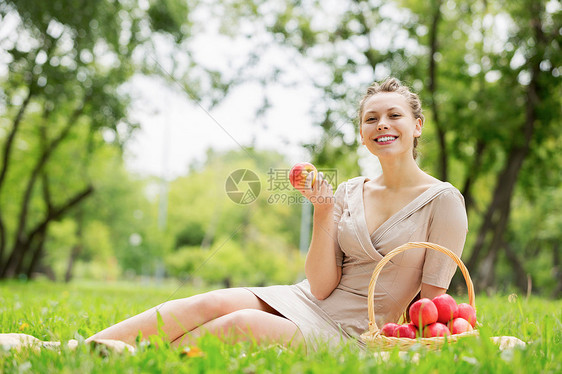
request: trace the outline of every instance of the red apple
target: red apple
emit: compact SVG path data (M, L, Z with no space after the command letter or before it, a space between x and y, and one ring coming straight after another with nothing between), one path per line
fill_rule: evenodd
M449 322L449 329L452 334L458 334L470 331L474 330L473 329L472 325L466 320L462 318L456 318Z
M407 338L415 339L416 337L416 330L417 332L416 326L411 323L407 324L404 324L399 326L396 330L395 335L396 337Z
M426 326L423 330L423 338L437 337L446 336L451 335L451 334L447 326L439 322L435 322Z
M388 337L395 337L396 335L396 330L401 326L395 323L386 323L382 328L380 332L380 334Z
M437 308L438 313L438 317L437 321L441 323L446 324L454 318L456 318L458 313L458 307L453 297L447 294L443 294L431 299Z
M430 299L426 298L422 298L411 305L409 312L410 319L416 327L422 327L436 322L438 317L438 313L437 309L435 305Z
M475 309L469 304L465 303L462 303L458 305L458 317L466 320L470 323L472 327L475 327L476 321L477 321Z
M290 182L296 189L300 190L305 188L306 178L310 172L314 172L313 179L311 183L311 188L313 186L316 180L317 173L317 169L310 163L306 162L302 162L294 165L289 173L289 178Z

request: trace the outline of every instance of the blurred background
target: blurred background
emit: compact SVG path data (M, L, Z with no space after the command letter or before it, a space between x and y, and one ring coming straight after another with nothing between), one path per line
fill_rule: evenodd
M562 5L555 0L353 0L256 0L58 0L54 1L4 0L0 2L0 279L46 278L58 281L85 280L159 282L169 280L219 286L262 285L294 282L303 278L304 253L310 236L310 206L294 200L298 195L287 187L286 173L295 161L308 161L334 172L333 187L353 176L377 174L377 160L360 146L356 118L358 102L369 83L395 75L421 95L426 121L418 159L423 170L456 186L465 196L469 219L469 232L463 256L478 291L535 293L557 298L562 294L561 244L562 240ZM258 198L249 203L237 205L225 191L227 178L238 168L256 172L262 187ZM456 274L452 287L466 288Z

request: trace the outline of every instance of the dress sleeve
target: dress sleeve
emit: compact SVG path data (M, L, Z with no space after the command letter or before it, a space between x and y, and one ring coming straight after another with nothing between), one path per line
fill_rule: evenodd
M428 235L428 241L445 247L449 249L460 257L462 253L468 229L468 224L466 210L462 194L456 188L445 192L436 198L435 207L430 223ZM430 249L426 249L426 254L423 268L422 283L438 287L447 289L458 265L448 256L440 252Z
M335 252L336 262L337 266L343 266L343 259L344 255L339 245L338 238L337 240L339 222L341 218L343 211L345 203L345 197L346 183L348 182L344 182L339 185L334 194L335 199L333 220L334 220L336 238L335 239L336 243L335 248Z

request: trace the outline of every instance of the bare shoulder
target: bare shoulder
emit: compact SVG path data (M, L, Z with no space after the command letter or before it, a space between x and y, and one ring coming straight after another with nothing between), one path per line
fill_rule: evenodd
M434 185L443 183L442 181L424 172L423 175L421 182L426 187L430 187Z
M424 173L423 173L417 184L414 188L417 194L423 193L425 191L435 186L443 184L444 182L428 174Z

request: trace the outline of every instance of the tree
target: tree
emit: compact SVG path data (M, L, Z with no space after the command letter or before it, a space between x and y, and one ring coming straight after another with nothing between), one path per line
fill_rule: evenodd
M188 9L183 1L150 1L147 8L134 1L113 1L85 2L74 0L39 3L27 0L1 2L0 7L1 28L5 37L0 42L7 65L0 78L3 114L13 120L1 123L0 146L2 156L0 169L0 278L11 277L23 272L29 274L37 267L51 223L61 219L92 195L95 184L87 173L78 171L80 178L54 186L51 175L53 161L66 143L75 143L77 150L65 163L67 167L88 170L88 161L99 149L109 145L120 149L137 127L128 113L128 96L120 87L136 72L142 69L146 73L161 73L162 69L155 70L156 57L149 63L136 57L140 54L155 56L155 45L151 40L154 34L170 35L174 43L181 44L189 37ZM22 150L18 145L24 144L30 149Z

